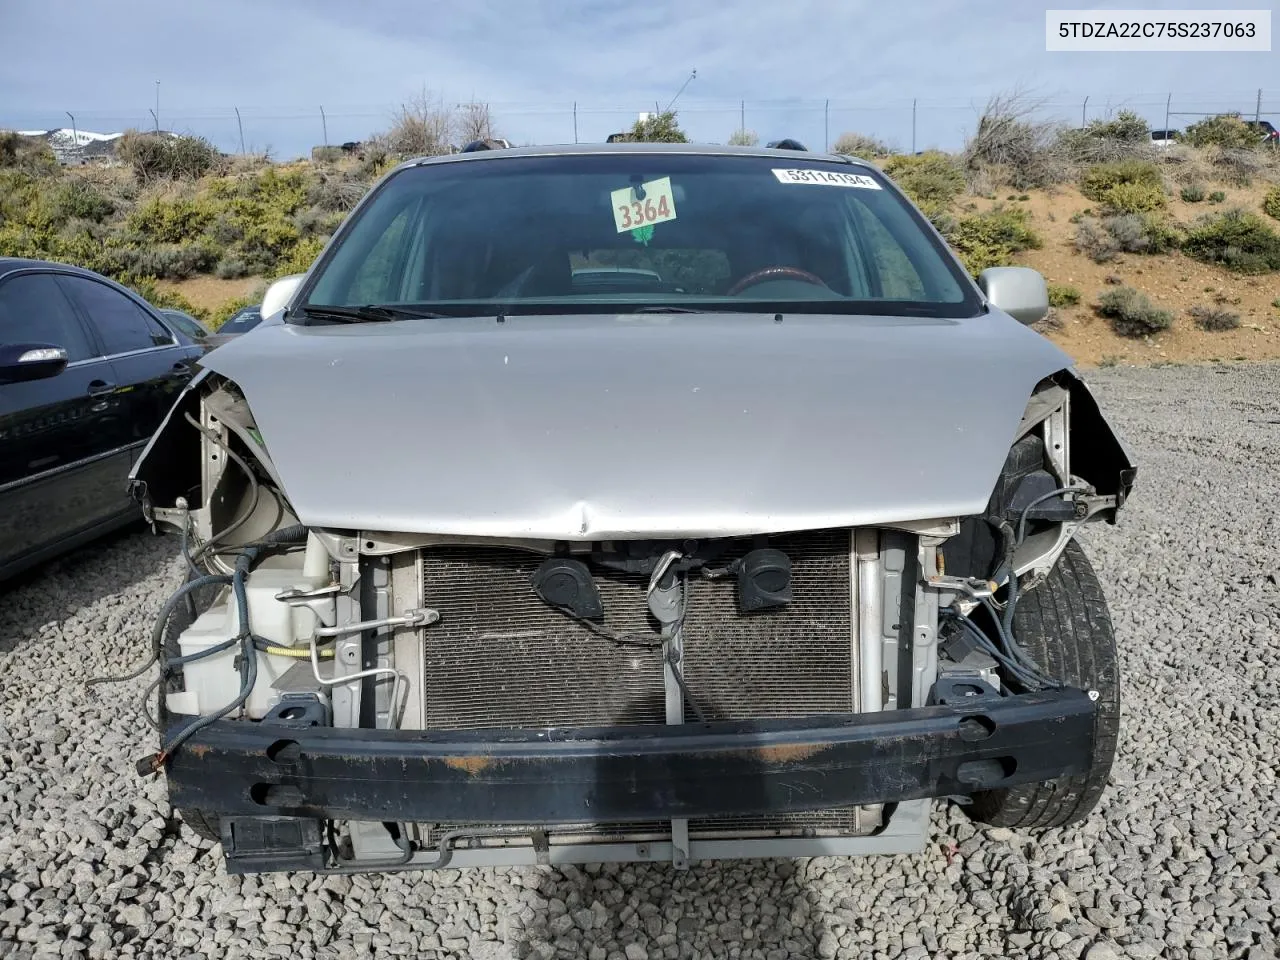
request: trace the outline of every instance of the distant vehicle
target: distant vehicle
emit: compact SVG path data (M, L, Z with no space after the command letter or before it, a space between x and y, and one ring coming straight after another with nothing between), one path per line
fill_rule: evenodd
M243 308L226 320L215 332L207 336L204 342L211 348L218 346L255 328L262 321L261 304L256 304Z
M159 311L175 327L197 342L204 342L212 333L192 316L180 310L169 308L163 308Z
M1166 147L1171 145L1177 143L1180 137L1180 131L1171 129L1163 129L1161 130L1151 130L1150 134L1152 145L1159 147Z
M59 263L0 257L0 581L138 519L138 508L128 495L127 475L137 456L187 385L205 348L135 293L93 272Z
M1255 131L1263 143L1268 143L1274 145L1280 142L1280 130L1277 130L1271 122L1263 120L1257 120L1253 121L1245 121L1246 126Z

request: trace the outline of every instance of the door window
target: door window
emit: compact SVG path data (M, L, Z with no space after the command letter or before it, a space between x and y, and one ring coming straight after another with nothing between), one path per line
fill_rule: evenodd
M14 276L0 284L0 342L11 343L31 342L53 344L67 351L69 363L88 359L98 354L71 305L51 274L37 273Z
M96 329L108 356L158 347L171 345L174 341L168 330L128 297L107 285L87 278L63 275L58 278L59 282L80 307Z

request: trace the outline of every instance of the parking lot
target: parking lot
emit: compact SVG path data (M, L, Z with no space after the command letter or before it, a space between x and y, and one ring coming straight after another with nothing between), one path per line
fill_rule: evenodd
M1137 489L1118 526L1091 529L1086 544L1109 596L1121 651L1124 718L1112 785L1095 815L1084 826L1034 836L996 829L981 836L955 807L938 811L926 853L917 857L700 864L683 873L665 866L458 871L373 877L227 876L207 845L169 816L162 780L139 780L133 763L155 747L139 702L150 676L116 686L84 687L94 675L121 673L144 658L153 617L183 573L175 539L138 532L111 539L0 588L0 957L289 957L411 956L653 958L897 957L1274 958L1280 954L1280 584L1280 365L1114 368L1086 374L1140 463Z

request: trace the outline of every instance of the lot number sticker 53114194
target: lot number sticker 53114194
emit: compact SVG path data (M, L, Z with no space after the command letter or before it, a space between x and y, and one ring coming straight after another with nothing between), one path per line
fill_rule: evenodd
M669 176L642 183L638 188L631 186L612 191L610 195L617 231L621 233L663 222L676 219L675 201Z
M878 190L882 188L871 176L843 172L811 169L775 169L771 171L782 184L805 184L828 185Z

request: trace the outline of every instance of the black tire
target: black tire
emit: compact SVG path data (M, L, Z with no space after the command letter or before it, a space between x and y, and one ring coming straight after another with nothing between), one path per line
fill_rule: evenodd
M222 588L215 586L198 588L190 596L193 603L180 603L171 616L164 632L161 653L166 660L180 654L178 638L194 621L196 617L210 607ZM193 808L174 808L177 814L195 834L209 841L220 842L221 838L219 817L215 814ZM157 717L160 721L162 731L168 727L169 716L166 706L166 693L179 692L185 689L181 673L166 675L158 691ZM195 574L188 571L188 581L195 578Z
M1117 744L1120 708L1119 668L1111 619L1100 583L1082 547L1073 538L1043 584L1019 598L1014 615L1014 637L1045 674L1070 684L1099 691L1094 748L1088 772L1050 781L976 793L966 809L971 818L981 823L1010 828L1045 829L1070 825L1084 820L1097 805L1107 784Z

